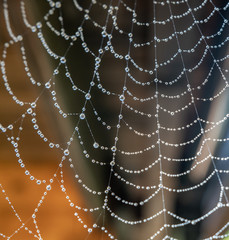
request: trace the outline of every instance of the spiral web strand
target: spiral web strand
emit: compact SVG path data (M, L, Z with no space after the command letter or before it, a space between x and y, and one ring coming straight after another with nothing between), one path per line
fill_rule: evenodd
M44 189L30 218L24 222L4 187L0 182L1 194L20 223L19 227L10 235L0 228L0 237L4 239L16 239L17 233L24 229L33 239L45 239L39 225L39 212L45 199L49 197L55 183L59 185L76 219L88 233L85 239L90 239L94 231L102 231L101 239L133 239L137 227L143 229L141 239L181 239L178 233L186 228L204 228L218 213L225 217L212 233L211 229L200 234L200 239L226 239L229 222L228 217L223 214L229 206L228 197L228 150L220 154L220 149L225 148L229 139L227 131L229 113L227 105L228 97L228 23L227 19L229 4L223 5L211 0L195 1L190 0L170 1L147 1L148 7L138 0L130 1L121 0L99 1L59 1L43 0L39 20L32 16L34 11L28 1L20 1L18 8L22 22L19 28L15 27L11 16L13 9L8 0L2 0L1 5L8 37L3 45L1 59L2 82L9 97L20 110L17 119L11 122L0 122L1 138L6 140L12 145L19 165L29 181L34 182L34 188ZM53 175L44 179L39 178L30 170L29 159L24 159L20 149L24 144L22 135L31 123L33 127L30 131L31 136L36 136L51 151L57 150L61 155ZM53 140L49 131L40 127L39 123L42 112L39 106L41 101L48 101L56 116L63 123L73 126L62 139ZM8 70L9 65L8 56L12 49L19 51L27 84L36 91L31 96L17 96L12 76ZM37 79L36 69L32 66L28 39L33 39L49 60L50 75ZM74 176L74 182L91 200L90 207L73 201L64 177L68 176L67 165ZM196 216L185 214L186 202L189 198L204 207ZM110 223L127 229L128 237L109 227ZM85 213L93 216L93 223L89 225L84 222ZM84 164L90 171L92 182L80 168ZM83 64L89 73L86 78L80 71ZM177 209L176 201L184 201L182 210ZM148 16L141 15L141 8L148 8ZM68 105L63 99L70 97L75 102ZM75 156L75 147L79 143L80 155ZM29 221L33 222L34 230L27 226ZM205 195L205 191L210 191L212 199ZM77 61L70 61L74 57ZM136 217L138 211L142 213ZM102 176L101 180L95 181Z

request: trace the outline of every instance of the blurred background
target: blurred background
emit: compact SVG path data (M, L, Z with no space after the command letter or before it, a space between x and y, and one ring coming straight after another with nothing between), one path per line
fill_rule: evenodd
M35 233L36 227L31 216L46 188L47 184L56 172L59 180L54 182L37 214L37 221L43 239L55 240L88 239L110 239L96 227L90 235L77 220L74 213L61 189L61 172L59 166L64 152L58 147L51 148L35 133L32 121L28 116L22 121L21 117L33 101L38 98L35 111L39 128L51 142L66 147L79 118L77 114L81 112L85 102L85 96L80 92L73 91L71 83L65 74L66 69L48 53L35 33L25 26L22 15L20 2L10 0L6 1L1 0L0 15L0 51L4 52L4 43L11 41L6 26L3 4L8 2L9 18L13 33L22 35L29 68L37 84L31 84L23 64L20 41L7 48L6 68L9 84L16 97L24 102L23 106L17 105L7 90L2 77L0 83L0 124L8 129L6 133L0 133L0 183L23 222ZM104 196L92 196L78 183L74 176L78 172L84 183L97 191L105 190L110 177L111 151L101 151L92 147L94 141L91 137L91 130L99 143L110 148L113 145L120 108L119 96L122 91L125 74L126 60L116 59L112 53L108 51L103 54L99 69L99 78L95 78L96 86L91 90L92 101L87 104L85 112L90 129L84 120L80 122L79 127L84 145L75 136L69 149L74 168L66 160L62 167L64 174L64 184L71 201L82 207L94 207L103 205ZM59 12L59 6L48 19L43 19L51 7L52 1L25 1L26 16L31 25L42 24L42 32L48 47L59 56L66 55L67 66L75 85L84 92L88 91L94 72L95 57L83 51L82 43L86 41L88 49L97 54L102 45L101 28L95 26L94 21L103 27L107 16L108 1L97 1L90 10L90 16L93 21L84 21L85 13L79 9L88 9L92 1L63 1ZM130 64L129 68L133 77L142 84L127 79L128 92L122 114L124 118L119 133L118 149L130 152L143 150L153 143L157 146L152 151L146 151L141 155L124 155L118 152L116 158L117 163L125 168L135 170L144 168L158 159L157 134L152 135L149 139L132 133L128 125L140 133L153 133L156 128L156 119L143 116L133 111L144 112L155 115L156 101L136 101L130 93L141 99L149 98L155 94L156 88L152 76ZM205 185L191 191L179 193L165 191L166 209L184 218L193 219L201 217L216 205L219 199L220 186L216 174ZM206 45L203 40L192 54L184 54L186 68L193 68L200 60L201 64L189 76L192 87L196 89L193 93L195 97L201 99L213 97L224 88L225 84L219 71L214 67L206 84L202 84L207 77L214 61L210 53L201 61ZM80 211L81 216L87 226L91 226L95 221L104 226L120 240L134 240L145 239L157 231L165 223L162 215L155 220L134 226L124 224L111 217L109 213L91 213ZM113 28L114 22L109 18L106 29L112 36L112 45L116 52L124 56L128 53L129 39L133 18L133 12L128 10L127 6L134 10L134 1L129 0L121 1L113 0L113 15L117 15L117 24L119 30ZM162 145L163 171L167 173L178 174L186 171L209 154L207 147L203 147L202 155L193 161L168 161L167 159L186 159L196 155L204 140L203 135L193 143L177 147ZM150 26L134 25L133 32L133 44L130 49L130 54L135 63L145 69L155 69L155 51L154 44L145 44L153 39L155 29L152 23ZM211 49L216 60L227 56L228 24L221 31L223 23L228 16L227 0L212 1L220 10L222 15L215 13L209 20L200 26L202 35L208 36L220 32L216 37L208 39L208 44L213 46L225 41L222 47ZM228 211L223 208L194 226L190 224L173 230L169 234L175 238L187 240L207 238L215 233L228 222ZM162 209L162 195L158 194L143 206L133 207L109 197L109 206L118 216L135 221L151 216ZM159 80L158 92L166 96L175 96L187 90L187 82L184 76L173 84L169 84L183 68L181 60L178 56L173 62L158 69ZM34 239L24 228L15 232L21 225L4 194L0 194L0 232L15 239ZM211 161L207 160L200 164L190 174L175 178L164 177L164 185L174 189L187 188L203 181L215 169ZM212 101L196 101L199 117L210 122L217 122L228 114L228 93L227 88L222 95ZM160 125L170 129L185 126L197 118L195 110L193 106L173 116L160 109ZM111 181L112 190L127 201L140 202L153 193L134 189L113 177ZM160 173L159 165L155 165L150 171L132 175L115 168L116 172L131 182L136 182L140 185L158 185ZM186 142L198 135L200 127L197 123L191 127L177 132L161 130L161 139L172 144ZM7 138L17 135L16 131L20 132L19 151L27 168L37 179L42 179L47 182L39 186L28 178L18 162L13 146ZM152 0L137 1L136 10L138 22L153 22L154 16ZM190 104L190 94L184 94L181 99L160 97L160 105L172 112ZM172 57L178 48L175 38L170 41L157 44L158 61L163 62ZM188 33L180 36L181 49L189 49L199 41L201 35L197 27ZM227 142L212 141L208 144L212 153L220 158L227 158L229 151ZM228 120L207 133L205 137L218 138L228 138ZM157 24L157 38L165 38L175 32L171 22L167 24ZM194 13L197 19L204 19L215 10L210 0ZM59 111L54 105L52 93L43 86L52 78L52 89L55 89L57 100L64 112L69 113L67 118L63 118ZM192 15L188 14L175 20L177 31L182 31L193 23ZM169 8L161 4L156 4L156 20L162 21L171 15ZM69 51L67 50L71 41L65 38L65 34L74 36L80 26L83 26L83 36L79 36ZM187 3L172 4L173 14L178 16L188 10ZM101 167L93 164L84 156L84 146L92 157L107 164ZM224 75L228 76L228 58L219 63ZM228 161L217 161L216 168L228 170ZM228 173L221 176L223 185L228 186ZM103 88L116 93L112 95L100 93ZM190 5L193 9L201 4L190 0ZM179 223L173 218L168 216L168 223ZM50 25L61 33L60 36L50 29ZM208 130L212 125L203 123L203 127ZM59 72L55 77L53 73L57 67ZM154 239L163 239L162 234ZM93 113L98 109L98 117ZM228 201L223 195L223 203ZM60 16L63 20L63 25L60 24ZM12 123L14 128L9 127Z

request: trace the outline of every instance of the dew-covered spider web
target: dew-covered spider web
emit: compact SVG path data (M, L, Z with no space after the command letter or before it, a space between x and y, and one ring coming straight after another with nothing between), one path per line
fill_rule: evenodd
M44 213L43 206L51 198L53 207L58 199L51 193L57 188L63 198L62 206L66 205L71 209L72 227L79 225L80 234L71 239L122 239L126 240L155 239L227 239L229 226L228 196L229 184L229 141L228 48L228 15L229 3L225 0L99 0L27 1L1 0L1 36L0 40L1 59L1 95L0 142L13 155L9 160L1 147L1 162L11 162L16 168L17 174L32 186L34 194L26 197L35 203L26 218L14 202L14 196L6 187L6 180L13 176L13 171L5 178L2 169L0 177L1 199L7 204L17 223L8 222L9 228L0 227L0 239L19 239L20 232L26 232L28 239L53 239L47 236L49 223L42 224L41 214L50 214L48 210ZM47 175L38 166L47 164L50 169ZM76 201L73 189L77 189L82 198ZM5 215L0 210L0 219L4 219ZM54 158L52 167L47 163Z

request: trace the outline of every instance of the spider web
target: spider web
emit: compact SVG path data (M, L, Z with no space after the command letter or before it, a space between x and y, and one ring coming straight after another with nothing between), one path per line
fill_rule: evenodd
M18 109L17 118L12 121L2 121L0 126L2 139L6 139L12 144L19 166L23 169L28 181L32 181L35 188L44 189L31 217L35 230L30 229L20 217L3 184L0 184L3 196L21 225L10 236L1 229L0 236L4 239L10 239L23 229L36 239L45 239L40 230L39 221L39 212L45 199L49 197L55 183L58 183L77 221L88 234L85 239L89 239L95 230L103 232L101 239L183 239L179 234L184 231L197 232L190 238L213 239L225 239L228 235L227 231L229 223L227 214L228 202L228 127L228 46L228 3L209 0L197 1L191 0L169 1L129 1L125 0L95 1L57 1L43 0L40 4L22 1L14 6L10 1L4 0L1 4L8 36L3 45L1 59L2 84ZM28 169L32 160L24 159L27 141L23 139L23 131L29 131L32 137L37 138L51 151L57 150L60 155L55 171L50 178L41 179ZM21 57L21 66L24 72L25 85L33 89L27 94L17 94L12 73L8 69L13 63L8 60L8 54L13 51L18 52ZM74 176L73 182L80 188L88 202L80 204L72 200L64 177L69 174ZM51 129L39 127L42 117L47 120L42 105L48 105L49 113L54 115ZM87 225L84 220L85 213L93 216L93 224ZM38 69L37 64L46 67L41 74ZM18 20L12 15L17 11Z

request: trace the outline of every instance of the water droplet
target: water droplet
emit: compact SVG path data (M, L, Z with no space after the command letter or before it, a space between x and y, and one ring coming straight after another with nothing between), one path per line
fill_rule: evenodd
M52 144L51 142L49 145L50 148L53 148L54 146L53 142Z
M114 160L113 162L112 160L110 163L111 166L114 166L115 164Z
M28 114L31 114L32 113L32 109L30 108L28 108L27 111Z
M60 60L60 62L64 64L65 62L66 64L66 60L65 57L61 57Z
M35 108L36 107L36 103L34 101L31 105L32 108Z
M36 24L37 28L41 28L42 26L41 22L39 22Z
M123 102L125 100L125 96L124 95L120 95L119 99L121 99L119 100Z
M129 54L128 56L127 54L125 57L126 60L129 60L130 58Z
M50 191L51 189L51 185L47 185L46 188L47 191Z
M89 100L91 99L91 96L88 92L85 96L86 99Z
M38 180L35 182L39 185L42 183L40 182L42 181Z
M101 58L97 57L95 59L96 63L100 63L101 62Z
M23 38L20 34L17 38L18 41L22 41L23 39Z
M94 142L93 146L94 148L98 148L99 146L100 145L96 142Z
M57 75L59 72L59 70L57 69L54 70L54 75Z
M74 91L78 89L77 88L74 84L72 87L72 88Z
M85 119L85 114L83 113L80 114L80 118L81 120Z
M13 125L11 123L10 126L9 124L7 128L11 130L13 129Z
M56 8L60 8L61 7L61 3L60 2L56 2Z
M51 86L50 82L47 82L45 85L45 86L48 90Z
M64 152L64 155L67 156L69 155L69 150L67 148Z
M110 149L114 152L116 152L117 148L114 146Z
M36 30L37 30L35 26L32 26L31 30L33 31L31 32L36 32Z

